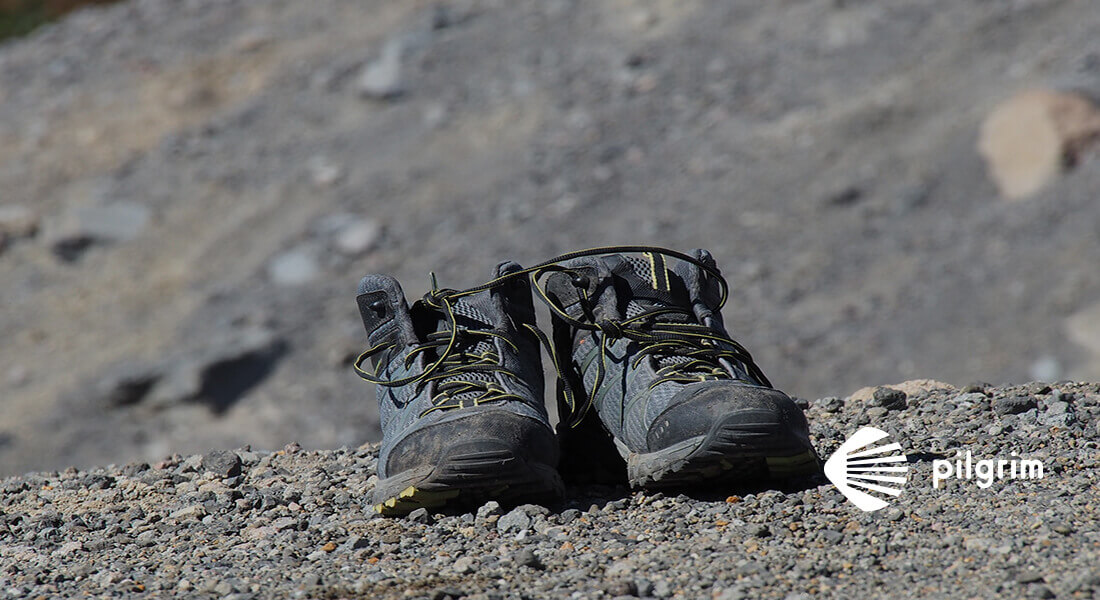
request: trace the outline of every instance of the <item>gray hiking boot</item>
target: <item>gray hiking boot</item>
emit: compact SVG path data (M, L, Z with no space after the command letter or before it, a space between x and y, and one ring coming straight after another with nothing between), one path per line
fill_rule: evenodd
M710 254L698 249L689 256L653 248L650 252L580 256L562 263L545 277L544 297L554 316L555 363L560 366L559 398L567 424L559 426L563 456L562 473L572 481L607 479L624 462L629 483L636 487L656 488L718 482L743 483L782 480L817 473L821 468L808 436L808 425L800 408L785 394L773 388L746 350L728 335L719 312L728 290ZM618 454L597 459L595 448L616 449ZM665 257L674 259L670 269Z
M473 293L437 289L409 307L398 281L384 275L369 275L360 282L357 300L371 347L356 361L356 371L364 378L377 384L383 438L378 464L378 478L372 500L378 513L398 516L420 507L436 507L455 504L475 507L486 500L543 502L560 497L563 487L556 469L559 449L543 403L543 380L529 279L514 277L495 287ZM502 263L493 275L497 277L520 269L515 263ZM375 368L364 371L361 365L369 357Z

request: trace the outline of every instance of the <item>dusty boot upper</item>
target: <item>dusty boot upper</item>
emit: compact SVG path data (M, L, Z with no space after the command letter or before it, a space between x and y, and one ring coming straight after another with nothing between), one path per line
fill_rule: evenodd
M705 434L714 422L731 411L759 409L779 411L792 427L806 431L805 419L787 396L775 390L744 348L730 338L718 311L723 291L715 275L689 262L677 261L670 267L660 254L648 252L639 256L620 254L583 257L561 264L567 270L547 276L546 294L574 320L594 324L594 330L576 328L559 320L555 325L555 341L562 360L571 362L579 380L574 382L573 396L589 401L607 430L632 453L653 452L692 437ZM707 251L695 250L691 256L717 273L713 259Z
M407 470L438 464L442 454L465 436L472 439L499 438L556 462L556 451L545 436L535 433L537 440L522 439L533 431L550 430L543 399L543 380L537 339L523 325L535 323L528 280L514 279L501 286L445 302L426 298L409 307L398 281L384 275L369 275L360 282L357 299L368 336L372 367L361 366L369 374L392 385L377 385L383 440L379 460L379 478L385 478ZM494 273L494 277L519 268L515 263L502 263Z

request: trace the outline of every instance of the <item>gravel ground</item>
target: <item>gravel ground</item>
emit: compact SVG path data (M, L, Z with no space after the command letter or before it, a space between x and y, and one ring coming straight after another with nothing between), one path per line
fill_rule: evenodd
M1100 596L1100 531L1096 526L1100 384L1031 384L1013 387L972 386L922 391L911 385L909 397L880 393L867 400L828 398L807 402L815 443L824 458L861 425L873 425L891 433L907 452L911 465L908 486L890 508L863 514L823 479L784 490L707 489L687 495L649 494L608 487L572 488L562 505L502 507L492 503L465 514L429 514L422 510L401 519L374 518L366 501L374 479L377 445L309 452L293 444L278 452L220 451L144 464L26 475L0 480L0 598L69 596L279 598L544 598L548 597L801 598L809 596L1087 598ZM1043 461L1046 476L1038 480L1001 480L984 489L973 480L950 480L938 490L931 485L932 460L953 456L969 449L976 460L1019 456Z

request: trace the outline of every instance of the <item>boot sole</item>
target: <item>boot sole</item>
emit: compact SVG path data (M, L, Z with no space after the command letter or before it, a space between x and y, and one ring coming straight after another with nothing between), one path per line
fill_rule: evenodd
M616 445L626 461L629 481L633 487L656 489L675 487L693 487L723 483L745 484L791 480L821 473L821 461L808 441L791 432L789 426L778 422L774 412L748 410L731 414L715 424L706 435L698 436L653 453L633 453L616 440Z
M540 503L560 499L564 492L563 483L554 466L522 458L522 453L496 440L477 443L462 442L462 452L450 455L439 464L406 471L377 482L372 496L375 512L387 516L402 516L418 508L464 507L473 509L491 499L505 503L521 503L526 500Z

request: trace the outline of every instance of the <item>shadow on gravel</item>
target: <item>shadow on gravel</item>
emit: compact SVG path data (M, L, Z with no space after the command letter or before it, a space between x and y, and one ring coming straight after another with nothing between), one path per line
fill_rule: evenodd
M740 486L736 485L725 484L719 489L703 487L688 489L678 492L694 500L709 502L723 501L730 496L743 496L751 494L758 494L770 491L778 491L785 494L796 494L815 488L828 482L824 475L815 475L815 476L783 481L767 482L757 482Z
M560 514L569 510L584 512L590 510L622 509L628 507L637 491L630 489L627 485L577 484L567 485L564 498L558 502L544 502L537 498L501 503L501 512L507 512L523 504L534 504L545 507L551 514ZM643 492L647 496L676 498L682 496L694 501L705 502L724 502L731 496L743 496L771 491L776 491L786 494L798 494L827 483L823 474L794 480L757 482L743 485L723 483L718 486L681 487ZM432 511L447 516L458 516L477 511L480 505L467 505L438 508Z

